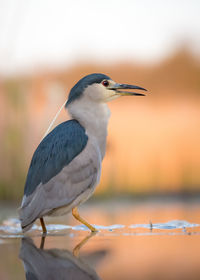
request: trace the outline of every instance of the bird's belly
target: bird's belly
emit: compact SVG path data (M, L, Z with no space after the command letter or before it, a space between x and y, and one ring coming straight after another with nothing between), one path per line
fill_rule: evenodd
M47 216L61 216L66 214L70 212L73 208L78 206L83 203L88 199L90 198L90 197L93 193L95 188L93 186L92 188L90 187L84 192L80 195L73 201L69 204L61 207L56 208L52 210L48 213L47 212Z

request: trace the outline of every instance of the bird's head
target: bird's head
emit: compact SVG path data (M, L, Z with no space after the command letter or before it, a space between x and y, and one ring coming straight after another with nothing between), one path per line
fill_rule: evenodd
M86 100L90 100L95 102L104 103L105 103L118 97L123 96L145 96L145 94L141 93L133 92L132 90L140 90L145 91L147 90L143 88L138 86L125 84L116 83L116 82L106 75L98 73L94 73L86 76L77 82L73 88L71 90L69 94L68 100L66 104L66 107L70 104L74 102L83 98ZM131 90L131 91L127 91L127 90Z

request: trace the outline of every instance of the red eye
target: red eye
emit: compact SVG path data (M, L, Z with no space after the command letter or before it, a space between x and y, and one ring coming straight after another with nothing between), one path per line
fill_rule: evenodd
M108 87L109 83L107 80L103 80L102 83L103 86Z

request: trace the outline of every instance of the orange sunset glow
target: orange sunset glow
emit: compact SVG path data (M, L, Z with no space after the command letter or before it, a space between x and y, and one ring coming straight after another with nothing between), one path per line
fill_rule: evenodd
M1 102L2 108L6 113L0 124L2 145L1 152L6 161L1 162L2 181L10 187L5 190L2 186L2 196L7 197L12 196L11 191L12 180L15 176L18 188L22 190L25 174L32 154L45 132L58 109L67 97L68 92L75 82L86 73L101 72L108 74L115 81L130 83L142 86L148 89L147 97L123 97L108 104L111 110L111 116L108 131L107 153L103 163L101 183L97 190L96 195L113 193L158 193L167 192L198 191L200 180L200 150L199 146L200 138L200 129L199 66L199 61L184 48L158 65L152 66L131 65L125 62L111 66L91 65L74 66L70 69L65 71L43 73L11 80L5 80L1 87ZM64 110L57 120L56 124L69 118ZM12 168L14 163L18 166L18 170Z

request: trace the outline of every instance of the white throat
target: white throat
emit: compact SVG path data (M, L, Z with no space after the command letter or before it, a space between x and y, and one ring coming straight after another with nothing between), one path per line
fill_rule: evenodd
M108 122L110 115L110 111L106 103L100 102L95 101L83 96L83 97L74 101L70 104L67 107L68 110L72 118L76 119L85 129L88 136L94 138L94 139L98 144L101 152L102 160L104 156L106 148L107 128Z

